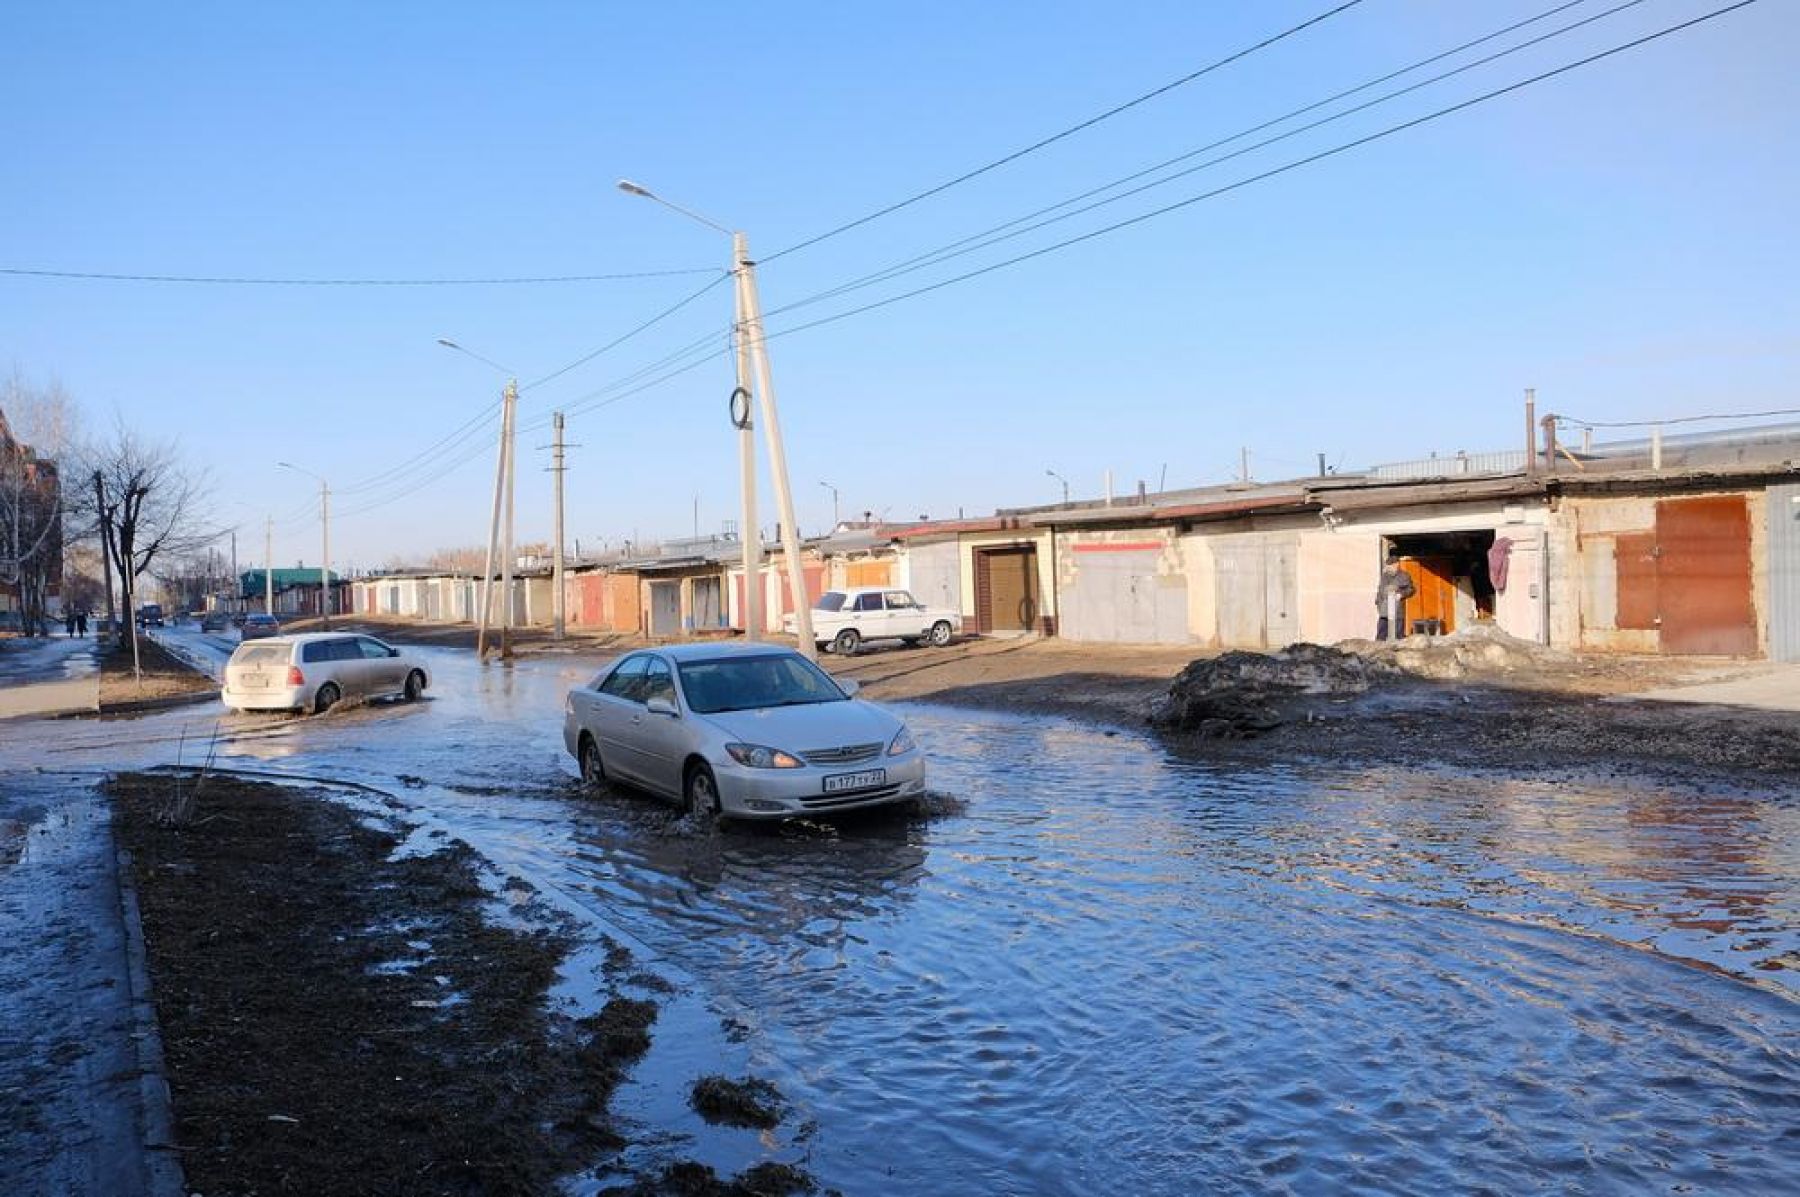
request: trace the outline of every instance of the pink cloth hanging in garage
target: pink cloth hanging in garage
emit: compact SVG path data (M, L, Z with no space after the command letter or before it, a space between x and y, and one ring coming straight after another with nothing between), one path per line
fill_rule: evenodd
M1506 537L1498 537L1488 551L1488 563L1490 579L1496 593L1503 592L1506 587L1513 541Z

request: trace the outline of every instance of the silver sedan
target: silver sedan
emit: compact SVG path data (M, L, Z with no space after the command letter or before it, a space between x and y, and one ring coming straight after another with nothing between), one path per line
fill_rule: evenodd
M881 708L854 698L855 683L836 680L792 649L761 644L686 644L631 653L567 696L564 741L590 785L616 779L677 800L688 810L751 819L774 819L851 810L916 799L924 793L924 761L904 723Z

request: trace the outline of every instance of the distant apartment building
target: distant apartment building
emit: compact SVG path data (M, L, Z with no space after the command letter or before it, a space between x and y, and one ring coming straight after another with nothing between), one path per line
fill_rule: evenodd
M60 481L57 465L16 438L4 412L0 410L0 628L42 633L48 621L60 615L63 562L63 534Z

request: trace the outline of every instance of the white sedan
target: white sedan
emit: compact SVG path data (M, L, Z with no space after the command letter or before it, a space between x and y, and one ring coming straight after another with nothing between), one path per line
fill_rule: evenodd
M430 684L424 664L393 646L369 636L347 633L310 633L267 637L245 641L238 646L225 666L221 699L228 706L238 710L309 710L318 714L346 698L366 698L394 695L414 702Z
M847 811L913 800L924 794L924 760L905 724L887 711L854 697L855 682L839 682L793 650L763 643L681 645L629 653L585 686L570 690L565 709L564 740L589 785L616 779L679 801L685 810L753 819L772 819Z
M948 644L961 626L960 613L930 608L919 602L906 590L883 587L866 587L824 592L814 605L811 615L816 643L846 657L855 653L864 641L896 638L912 646L923 642L940 647ZM784 617L784 628L791 634L795 629L792 615Z

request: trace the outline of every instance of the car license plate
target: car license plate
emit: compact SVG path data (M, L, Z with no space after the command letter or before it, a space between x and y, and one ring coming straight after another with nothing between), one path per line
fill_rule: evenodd
M883 785L886 780L885 769L875 769L851 773L829 776L823 779L823 791L828 794L838 793Z
M242 677L242 683L245 688L252 688L259 689L268 687L268 679L266 676L253 674Z

